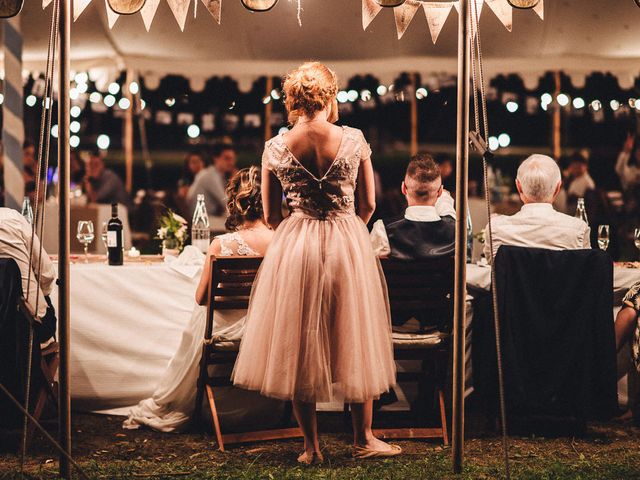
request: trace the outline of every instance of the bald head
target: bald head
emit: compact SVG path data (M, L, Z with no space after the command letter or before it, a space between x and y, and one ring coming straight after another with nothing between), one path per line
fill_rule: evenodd
M434 206L438 198L442 192L442 183L440 169L431 156L427 154L418 154L410 160L402 187L402 192L406 197L409 206Z
M556 162L551 158L547 156L538 154L534 154L527 158L518 168L516 184L521 197L524 203L552 203L557 195L561 187L561 172Z

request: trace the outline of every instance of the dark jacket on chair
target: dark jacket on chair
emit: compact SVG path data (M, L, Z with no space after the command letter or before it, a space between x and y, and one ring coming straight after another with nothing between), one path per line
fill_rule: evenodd
M589 418L610 418L617 408L616 363L613 312L613 264L608 254L599 250L577 250L557 251L508 246L501 246L497 253L495 263L507 408L510 415L531 420L535 426L535 418L572 418L580 421ZM495 396L497 392L495 365L495 336L492 324L485 321L474 325L474 336L476 328L483 332L484 342L474 342L474 349L480 348L474 355L474 378L480 391Z

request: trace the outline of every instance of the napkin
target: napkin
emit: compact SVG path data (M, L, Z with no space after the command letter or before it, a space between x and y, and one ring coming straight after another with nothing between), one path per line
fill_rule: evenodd
M170 256L165 257L164 262L172 269L188 278L193 279L199 272L204 264L206 256L198 249L195 246L187 245L178 257Z

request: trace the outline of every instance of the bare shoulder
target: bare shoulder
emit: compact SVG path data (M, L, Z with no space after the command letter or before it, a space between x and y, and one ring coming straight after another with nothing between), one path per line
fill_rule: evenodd
M220 254L221 250L221 242L219 238L220 237L215 237L211 243L210 244L208 250L208 256L216 256Z

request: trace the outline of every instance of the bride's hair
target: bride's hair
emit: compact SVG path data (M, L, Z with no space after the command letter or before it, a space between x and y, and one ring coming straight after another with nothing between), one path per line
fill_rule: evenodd
M261 198L261 193L259 169L253 165L252 167L239 170L230 180L226 190L228 216L225 223L225 227L229 230L236 231L244 222L260 220L263 218L263 210Z
M289 123L293 125L301 116L312 116L330 106L328 121L335 122L338 118L338 113L336 97L338 89L336 74L320 62L307 62L287 74L284 80L283 88L285 97L285 104L288 114Z

